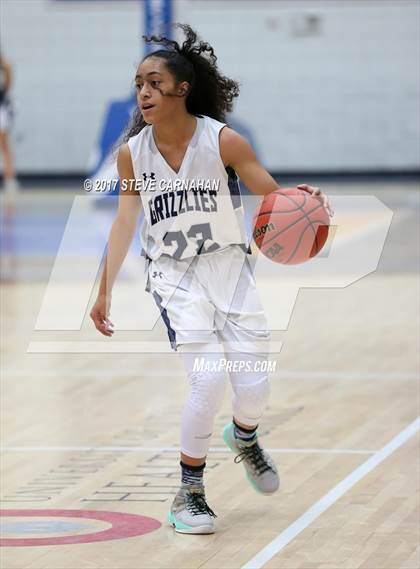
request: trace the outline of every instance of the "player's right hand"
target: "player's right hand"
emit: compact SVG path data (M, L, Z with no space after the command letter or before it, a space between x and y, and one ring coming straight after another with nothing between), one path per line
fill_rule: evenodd
M105 295L99 295L90 313L90 317L91 317L94 323L97 330L102 334L109 337L113 335L114 331L112 328L114 325L109 319L110 306L111 302L111 298Z

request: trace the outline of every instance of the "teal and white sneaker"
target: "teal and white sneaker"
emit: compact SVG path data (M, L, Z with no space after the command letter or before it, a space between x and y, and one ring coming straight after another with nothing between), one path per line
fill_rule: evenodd
M213 519L218 516L210 509L206 502L204 490L204 486L188 485L182 485L174 499L168 517L168 521L174 528L176 532L187 534L210 534L215 532L215 527Z
M253 441L249 442L242 441L236 438L234 434L234 425L231 423L226 425L223 431L223 438L228 447L237 454L234 460L235 463L243 462L247 475L248 480L257 491L264 494L271 494L277 491L280 485L278 472L276 467L269 454L260 447L256 436Z

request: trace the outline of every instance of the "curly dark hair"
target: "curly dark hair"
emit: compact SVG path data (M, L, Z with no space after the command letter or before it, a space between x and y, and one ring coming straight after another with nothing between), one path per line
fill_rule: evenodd
M193 115L205 115L225 123L225 114L232 110L233 99L239 95L239 84L235 81L220 74L217 65L217 58L211 45L200 40L196 32L187 24L174 24L173 27L180 28L186 37L181 47L176 41L163 37L153 36L142 36L147 43L160 44L165 48L147 54L142 61L143 62L150 57L158 57L164 59L167 67L177 82L187 81L191 86L186 97L186 107L188 112ZM140 109L136 108L132 121L124 136L124 142L141 131L148 124L144 120Z

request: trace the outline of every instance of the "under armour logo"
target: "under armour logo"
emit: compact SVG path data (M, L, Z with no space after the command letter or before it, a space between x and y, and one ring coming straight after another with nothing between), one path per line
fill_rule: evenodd
M150 173L150 175L147 175L144 171L143 173L143 178L144 182L146 182L148 178L149 178L154 181L155 179L155 173L153 172Z
M157 278L155 277L159 276L159 278L163 278L163 273L160 271L153 271L152 276L153 278Z

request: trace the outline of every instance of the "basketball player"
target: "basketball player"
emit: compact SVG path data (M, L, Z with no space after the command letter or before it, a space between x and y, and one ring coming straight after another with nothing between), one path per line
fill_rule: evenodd
M4 183L5 197L9 199L15 197L18 189L18 183L16 178L10 146L9 136L12 120L12 110L11 101L9 96L12 82L12 70L10 64L4 59L0 52L0 149L3 159L4 173L3 171Z
M118 167L121 184L118 212L110 233L107 256L97 300L90 314L96 327L104 336L113 336L113 325L109 318L112 286L131 242L142 202L146 216L142 229L142 244L146 256L147 290L152 293L167 328L172 347L181 353L190 380L191 390L181 416L181 485L167 518L178 533L214 533L214 513L205 500L203 473L215 416L223 402L226 374L217 365L222 356L232 363L229 375L233 390L233 420L224 429L224 440L236 455L235 462L243 462L249 482L262 494L272 494L279 488L277 467L258 441L257 428L269 396L268 376L262 364L267 358L270 335L247 257L248 251L237 173L251 191L263 196L277 189L278 185L259 163L250 145L224 122L226 111L231 111L233 98L240 94L237 83L219 73L213 49L209 44L198 41L196 33L187 25L178 25L187 36L182 46L170 39L153 37L144 39L166 47L146 56L138 67L135 78L139 108L118 155ZM307 191L319 197L330 212L328 199L319 190L305 185ZM201 359L207 364L199 371L195 368L194 362ZM218 191L212 191L210 181L219 181ZM134 186L132 180L143 183L140 190ZM262 93L255 104L263 104Z

